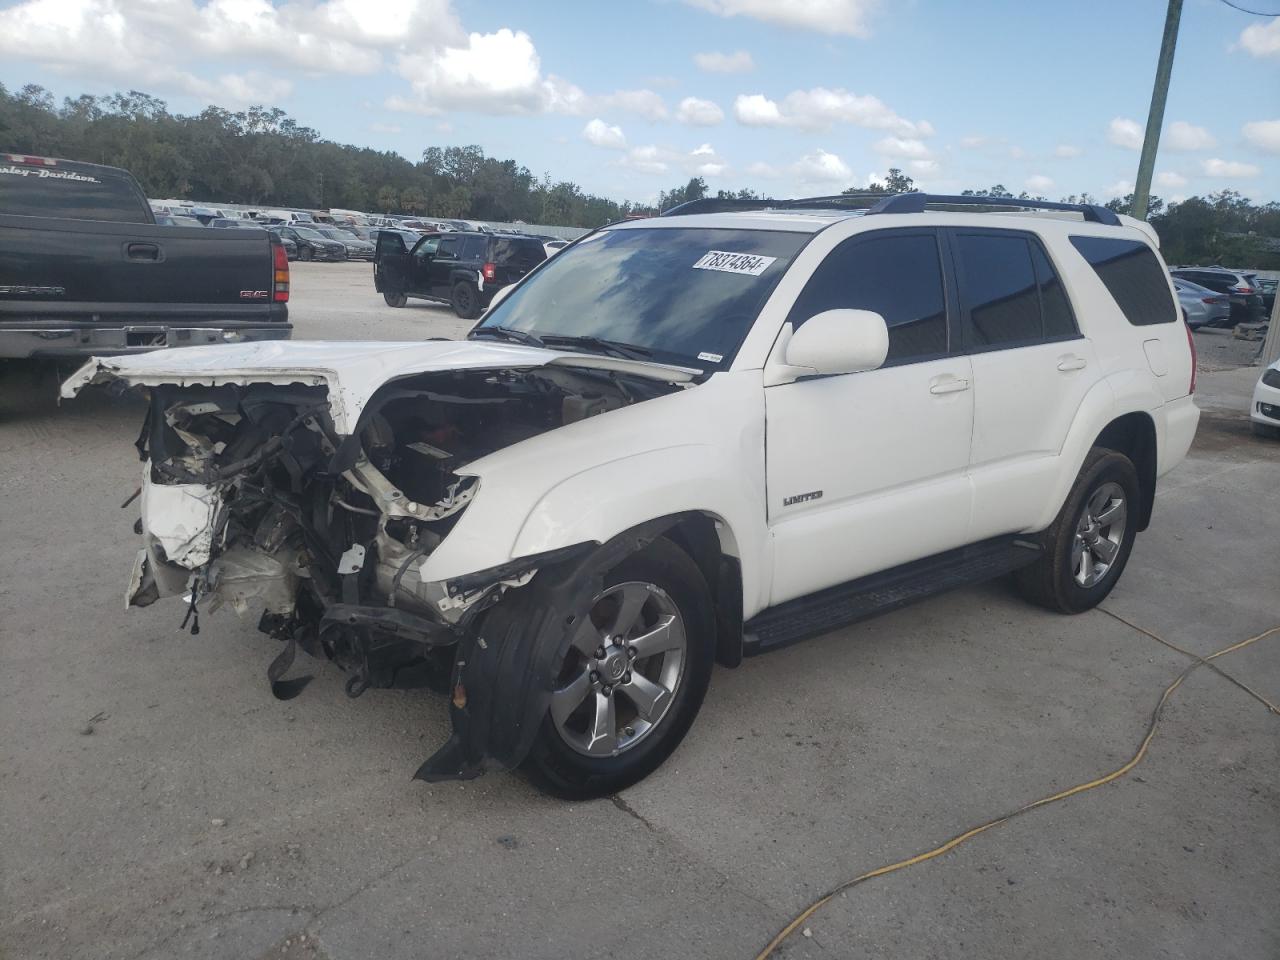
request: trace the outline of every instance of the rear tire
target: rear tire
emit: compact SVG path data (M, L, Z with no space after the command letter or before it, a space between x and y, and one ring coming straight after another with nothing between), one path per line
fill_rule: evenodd
M460 281L452 287L451 304L455 313L459 318L469 320L476 319L479 315L481 307L479 293L475 287L465 281Z
M1035 562L1014 574L1020 591L1030 601L1061 613L1076 614L1093 608L1110 593L1126 565L1135 541L1141 490L1134 464L1123 454L1104 448L1091 449L1056 519L1039 537L1044 552Z
M384 292L384 300L388 306L396 308L401 308L406 306L408 299L407 294L399 293Z
M715 623L709 588L695 562L671 541L661 537L640 552L627 557L604 577L604 590L585 611L563 611L568 616L576 616L589 635L585 646L594 646L598 630L607 658L602 662L580 652L581 642L571 645L554 685L558 689L522 769L543 791L568 799L583 799L613 794L641 780L664 762L682 741L697 714L708 686L714 657ZM655 626L670 622L671 646L663 653L643 654L648 647L637 647L638 656L631 662L644 691L668 690L670 700L663 706L660 698L650 701L649 716L656 717L650 725L626 689L633 683L630 666L621 682L614 676L609 688L609 657L625 636L642 643L659 634ZM588 754L598 703L609 703L608 734L596 756ZM629 592L644 598L633 624L622 624L619 637L610 638L612 615L622 621ZM583 684L585 698L573 709L572 697L558 701L577 681ZM681 657L676 670L670 669L666 658L677 654ZM606 623L597 629L598 616Z

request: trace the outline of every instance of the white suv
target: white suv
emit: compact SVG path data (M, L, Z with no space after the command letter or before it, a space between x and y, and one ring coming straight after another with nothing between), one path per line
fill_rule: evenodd
M150 413L139 444L144 466L140 549L128 595L132 606L185 595L188 615L227 602L286 645L268 671L278 696L291 696L305 679L285 680L298 645L349 670L348 693L409 681L411 665L450 695L453 736L417 773L426 780L473 777L489 766L523 766L548 790L571 797L612 793L653 771L683 739L701 704L712 669L963 583L1013 572L1029 600L1069 614L1093 608L1114 586L1151 515L1156 482L1185 456L1196 429L1193 347L1150 227L1098 207L1054 205L905 194L853 211L840 199L765 204L696 202L661 218L613 224L578 240L501 294L464 342L280 342L192 348L90 362L63 386L68 397L87 384L115 380L150 390Z

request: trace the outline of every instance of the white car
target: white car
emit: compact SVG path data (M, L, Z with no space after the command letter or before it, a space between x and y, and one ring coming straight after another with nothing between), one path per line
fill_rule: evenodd
M908 194L856 211L823 199L700 214L700 201L660 218L620 223L590 234L504 290L464 342L278 342L193 348L91 361L64 384L64 396L109 380L148 389L139 551L127 598L134 607L183 596L188 617L227 603L285 645L268 674L282 697L296 646L348 670L348 693L393 684L413 663L445 671L454 734L417 772L425 780L473 777L488 767L524 767L544 788L566 797L610 794L654 771L686 735L708 687L711 670L945 589L1013 571L1028 599L1069 614L1093 608L1114 586L1151 514L1157 480L1184 459L1197 425L1192 342L1149 227L1097 207L1052 205Z
M1256 386L1252 399L1250 411L1251 428L1256 436L1280 439L1280 360L1264 370Z

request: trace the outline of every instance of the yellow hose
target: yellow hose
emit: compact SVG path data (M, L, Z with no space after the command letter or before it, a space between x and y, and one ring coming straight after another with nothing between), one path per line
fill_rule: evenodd
M1192 672L1202 666L1209 666L1262 702L1274 713L1280 715L1280 710L1264 697L1234 678L1220 671L1208 662L1248 646L1280 631L1280 625L1202 658L1120 618L1114 614L1108 614L1194 660L1161 694L1153 711L1146 732L1133 756L1125 763L1108 774L1028 803L1007 814L966 830L934 848L903 860L883 866L859 875L838 885L812 903L783 927L757 956L755 960L767 960L784 941L819 910L839 894L860 883L898 871L943 855L969 840L1024 813L1112 782L1127 774L1142 761L1154 737L1165 706L1174 692Z

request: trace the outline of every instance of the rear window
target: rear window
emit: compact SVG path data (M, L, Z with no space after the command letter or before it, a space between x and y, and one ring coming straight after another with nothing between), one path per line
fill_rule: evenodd
M530 239L519 239L497 238L491 242L490 255L496 264L504 265L513 263L528 267L540 262L546 258L544 248L541 242Z
M1143 242L1114 238L1071 236L1071 243L1093 268L1129 322L1134 325L1149 325L1172 322L1179 317L1162 268L1154 252Z
M18 215L120 222L151 223L149 207L131 180L93 168L72 169L0 162L0 213Z

